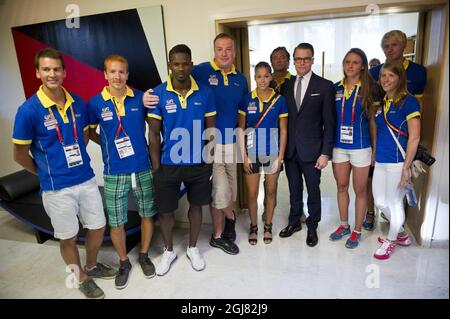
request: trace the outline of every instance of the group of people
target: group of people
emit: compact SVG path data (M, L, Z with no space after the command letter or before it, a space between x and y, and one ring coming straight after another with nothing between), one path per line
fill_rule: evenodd
M174 46L169 53L169 75L166 82L143 93L128 86L128 61L120 55L110 55L104 59L104 76L108 84L85 104L82 99L64 89L62 84L66 74L63 56L50 47L39 51L35 59L36 77L43 82L39 90L18 109L13 130L14 159L27 170L39 176L44 207L54 228L54 236L60 240L61 254L66 264L78 265L80 289L87 298L104 298L104 293L92 278L115 279L116 289L127 287L132 266L126 251L124 226L127 221L129 191L133 192L137 200L141 219L141 243L138 261L146 278L166 275L177 256L173 248L174 211L178 208L181 184L185 186L189 204L188 217L190 225L186 254L194 270L202 271L206 264L196 245L202 222L202 206L209 204L213 227L210 245L232 255L240 253L236 242L236 214L232 207L237 195L237 153L242 160L247 189L250 220L248 243L254 246L258 241L257 203L260 175L264 175L263 243L269 244L273 241L272 226L279 174L285 167L290 193L290 208L288 224L278 235L285 238L300 230L305 214L303 210L303 179L307 189L307 246L314 247L318 242L317 228L321 218L320 175L331 159L338 189L339 227L329 236L334 242L350 234L345 247L356 248L361 240L361 227L372 230L375 216L369 204L367 187L372 166L375 204L391 220L387 239L379 238L381 245L374 256L380 259L388 259L396 244L407 245L410 238L404 230L403 186L411 180L410 168L420 137L420 103L412 94L422 94L426 76L424 68L403 58L406 36L400 31L391 31L384 36L381 45L386 55L386 63L370 70L365 52L354 47L343 58L344 79L335 84L313 73L314 49L310 43L300 43L292 54L297 76L288 73L290 54L284 47L275 48L270 57L271 64L262 61L255 66L256 89L249 93L246 78L235 68L236 44L232 35L221 33L214 40L214 58L194 67L190 48L183 44ZM102 242L106 223L102 200L86 150L89 139L100 145L104 164L104 196L111 238L120 261L118 270L96 260ZM160 263L155 267L148 255L157 213L165 248ZM86 240L87 264L82 268L77 246L78 221L88 230ZM348 225L349 179L351 170L356 197L354 231ZM394 140L395 135L406 151L405 159ZM148 144L145 135L147 121L149 129Z

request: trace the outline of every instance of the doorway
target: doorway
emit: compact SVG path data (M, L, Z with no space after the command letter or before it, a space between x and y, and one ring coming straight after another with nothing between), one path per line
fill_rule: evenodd
M448 69L444 53L448 54L448 3L444 1L420 1L399 4L397 3L380 5L376 16L367 11L368 7L356 7L335 9L331 8L323 10L306 12L291 12L283 14L216 20L216 33L225 32L233 34L237 40L237 52L236 67L242 71L249 83L252 83L251 64L252 47L249 38L252 27L256 25L270 25L294 22L307 22L313 24L319 21L329 23L332 19L344 21L349 18L359 17L365 19L381 18L394 12L398 14L417 14L417 28L410 27L410 30L417 30L415 38L413 32L407 32L411 49L407 57L421 63L427 68L428 78L423 101L426 109L422 115L423 130L421 138L422 142L436 158L444 158L448 147L448 142L445 149L436 145L441 145L447 136L441 132L448 132L448 116L443 120L442 116L448 107L448 99L444 96L448 86L448 76L444 76ZM416 208L408 209L408 225L419 244L430 246L432 238L435 233L437 211L433 209L426 210L426 207L437 207L439 198L448 198L448 189L440 190L430 185L439 181L433 180L439 177L438 173L433 173L433 169L442 170L448 173L448 165L435 164L416 184L416 188L419 204ZM343 76L338 72L334 72L331 66L327 68L326 62L321 62L336 60L340 64L341 59L336 52L330 55L329 60L324 49L325 54L324 58L316 56L316 63L321 69L317 73L333 80ZM246 199L244 179L239 170L239 192L237 205L241 208L246 208ZM360 46L358 40L348 37L350 42L342 46L348 49L352 46ZM375 52L379 47L381 38L373 43L374 49L369 49L376 56L385 56ZM387 25L388 30L402 28L394 25ZM448 224L445 234L448 243ZM278 37L270 37L271 42ZM267 61L269 57L265 55L263 59ZM278 46L274 44L269 47L273 48ZM335 44L336 36L332 42Z

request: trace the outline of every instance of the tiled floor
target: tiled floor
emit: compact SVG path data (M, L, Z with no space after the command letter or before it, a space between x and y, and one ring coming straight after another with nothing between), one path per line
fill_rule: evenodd
M134 248L129 255L134 267L128 287L123 290L115 290L113 280L96 280L106 293L106 298L178 298L182 299L213 298L248 298L252 299L279 298L449 298L449 249L428 249L413 245L406 248L398 248L388 261L378 261L371 256L378 246L376 237L387 233L388 224L378 222L374 232L364 232L360 247L352 251L344 247L345 241L330 242L328 236L338 223L338 218L334 179L329 166L322 175L323 214L319 229L319 245L313 248L305 246L306 228L287 239L277 237L278 233L286 224L289 205L286 177L282 174L280 181L278 204L274 221L274 242L268 246L263 243L261 231L257 246L250 246L247 241L248 216L244 213L239 215L237 226L238 236L236 240L242 252L235 256L228 255L217 249L210 247L208 243L212 227L205 223L200 236L198 246L207 264L205 271L197 272L192 269L185 253L187 241L187 230L179 226L175 233L175 247L178 257L167 276L145 279L137 263L138 247ZM0 298L84 298L78 290L66 288L67 273L59 252L58 241L48 241L42 245L35 243L33 233L25 226L5 212L0 211ZM118 261L111 243L105 243L98 259L118 267ZM159 262L163 247L161 235L157 229L151 248L150 257L155 263ZM84 249L81 245L80 252L84 261Z

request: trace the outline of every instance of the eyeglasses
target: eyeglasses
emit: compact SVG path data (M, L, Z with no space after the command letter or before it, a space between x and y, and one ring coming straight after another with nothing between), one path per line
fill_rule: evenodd
M303 58L297 57L295 58L294 59L294 63L308 63L312 61L313 59L313 57L305 57Z

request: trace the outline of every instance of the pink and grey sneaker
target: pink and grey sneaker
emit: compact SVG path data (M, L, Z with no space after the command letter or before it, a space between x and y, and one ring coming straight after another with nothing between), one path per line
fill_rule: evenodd
M382 260L388 259L395 249L396 245L392 242L388 240L383 240L383 242L379 248L377 250L374 255L375 258Z
M411 245L411 241L408 234L405 232L404 234L400 235L400 234L398 235L395 243L398 245L403 246L407 246Z
M396 239L395 244L396 244L400 246L407 246L411 245L412 242L411 241L408 234L406 233L402 235L399 234ZM381 238L383 237L378 237L378 241L379 243L383 243L386 239Z

